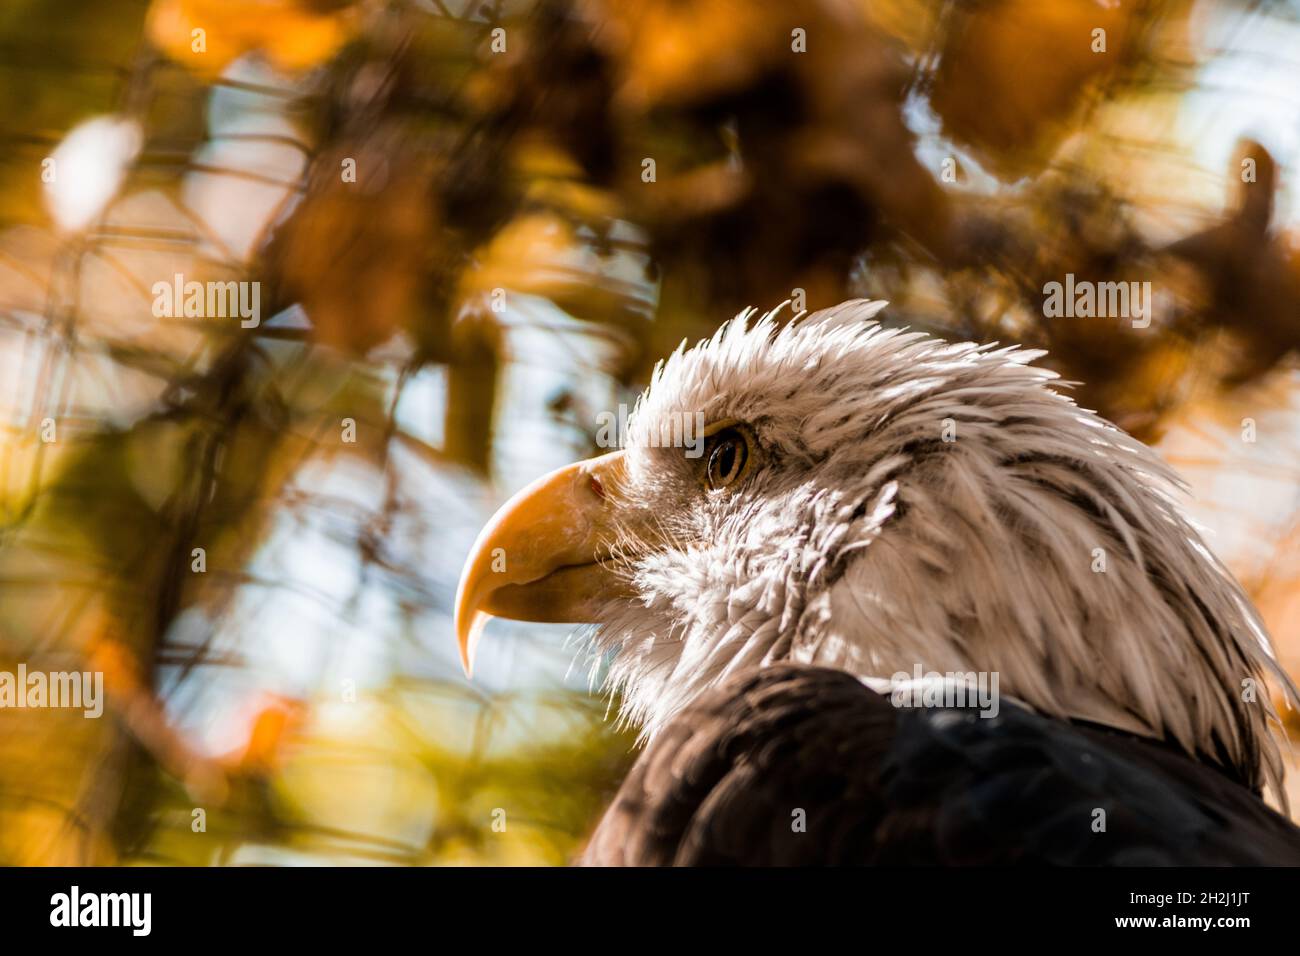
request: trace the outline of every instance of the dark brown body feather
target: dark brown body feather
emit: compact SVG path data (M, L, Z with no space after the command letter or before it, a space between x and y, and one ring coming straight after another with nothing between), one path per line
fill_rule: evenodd
M591 865L821 865L888 864L953 865L1300 865L1300 831L1240 783L1159 743L1111 731L1052 720L1007 703L991 720L970 709L900 709L843 671L782 664L739 676L703 695L663 729L640 758L598 827L581 862ZM1104 811L1105 831L1094 827Z

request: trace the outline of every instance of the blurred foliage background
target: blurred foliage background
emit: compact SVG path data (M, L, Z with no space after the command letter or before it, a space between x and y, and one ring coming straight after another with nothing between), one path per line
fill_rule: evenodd
M888 320L954 336L1042 345L1085 403L1157 446L1191 481L1194 512L1263 609L1286 667L1300 678L1300 242L1300 201L1288 175L1300 157L1300 4L1243 0L802 0L773 4L717 0L6 0L0 15L0 668L103 671L109 706L101 721L62 711L0 711L0 863L563 863L574 853L635 754L598 690L602 670L560 628L495 623L472 685L459 674L449 611L462 558L494 505L539 473L592 451L598 413L634 401L656 359L750 305L824 307L856 294L892 300ZM1154 322L1044 318L1043 285L1071 274L1092 281L1151 281L1158 297ZM259 282L262 323L154 316L153 283L186 280Z

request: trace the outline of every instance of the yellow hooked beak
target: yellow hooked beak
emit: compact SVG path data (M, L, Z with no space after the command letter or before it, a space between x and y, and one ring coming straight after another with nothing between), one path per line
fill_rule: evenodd
M471 676L476 645L488 617L497 616L520 621L590 623L596 610L612 596L630 596L626 581L605 565L614 536L615 494L625 479L625 454L620 451L564 467L533 482L505 503L482 530L463 568L455 604L455 628L466 676Z

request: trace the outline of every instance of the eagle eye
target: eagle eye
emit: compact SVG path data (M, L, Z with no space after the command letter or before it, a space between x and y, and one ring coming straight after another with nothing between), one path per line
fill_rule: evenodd
M709 490L720 490L734 484L746 473L750 455L749 440L742 430L736 427L728 427L713 434L707 439L705 459L707 463L705 477Z

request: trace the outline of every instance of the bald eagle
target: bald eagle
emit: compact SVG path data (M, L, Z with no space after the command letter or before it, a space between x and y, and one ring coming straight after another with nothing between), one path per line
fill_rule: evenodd
M1300 863L1300 831L1262 801L1265 786L1281 795L1282 762L1267 679L1295 698L1248 597L1178 508L1179 480L1153 451L1070 399L1036 351L942 340L877 324L882 303L858 300L784 323L746 311L694 348L683 346L659 366L634 411L622 449L545 475L506 503L483 530L467 562L457 595L456 627L467 675L486 618L586 623L624 718L639 726L645 749L598 827L582 859L593 864L988 863ZM664 440L690 433L689 422L703 423L699 442Z

